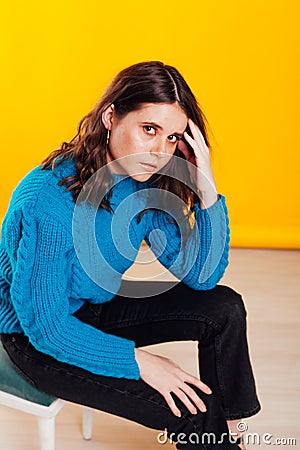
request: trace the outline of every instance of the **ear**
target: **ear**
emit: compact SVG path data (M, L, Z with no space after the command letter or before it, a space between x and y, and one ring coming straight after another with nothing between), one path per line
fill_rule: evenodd
M111 130L114 117L114 105L112 104L106 108L102 114L102 121L104 125L107 130Z

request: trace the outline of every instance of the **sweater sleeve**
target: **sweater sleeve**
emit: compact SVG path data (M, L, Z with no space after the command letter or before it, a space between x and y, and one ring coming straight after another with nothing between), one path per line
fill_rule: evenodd
M23 330L37 350L50 355L60 361L78 366L96 374L120 378L139 379L140 375L134 352L135 342L130 340L106 333L82 322L69 313L68 289L70 260L68 256L73 244L72 236L64 226L55 218L49 215L44 215L38 220L28 213L23 216L22 236L18 247L16 268L11 285L11 297Z
M207 209L201 209L199 203L195 203L194 208L195 217L195 222L189 233L188 238L183 242L180 229L177 223L173 224L169 222L162 211L153 214L151 221L145 240L162 265L169 269L172 274L190 287L196 290L208 290L214 288L224 274L228 261L230 234L228 214L225 198L222 194L218 194L218 200Z

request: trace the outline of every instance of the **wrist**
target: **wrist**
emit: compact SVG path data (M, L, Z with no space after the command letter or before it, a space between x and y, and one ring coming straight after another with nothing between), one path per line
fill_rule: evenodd
M215 196L215 197L212 198L212 197L205 199L201 200L200 203L200 208L203 209L207 209L214 205L219 199L219 196Z
M217 192L215 191L208 193L203 192L198 190L197 193L199 200L200 208L203 209L207 209L217 202L219 200L219 196Z
M134 348L134 351L136 360L142 356L142 355L146 353L144 350L138 348Z

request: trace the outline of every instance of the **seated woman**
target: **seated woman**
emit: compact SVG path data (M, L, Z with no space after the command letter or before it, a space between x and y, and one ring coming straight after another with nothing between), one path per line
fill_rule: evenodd
M229 223L225 197L217 191L210 160L210 152L204 115L187 83L175 68L158 61L135 63L117 75L94 108L80 121L77 134L70 142L65 142L22 179L14 191L2 225L2 237L0 249L0 329L3 346L19 372L40 390L66 400L101 410L136 422L150 428L165 431L179 449L225 449L244 448L238 437L237 422L258 412L260 408L248 351L246 332L246 312L241 295L228 286L218 284L228 265L229 239ZM174 361L140 348L152 344L184 340L198 340L198 363L201 378L187 372ZM122 276L135 260L143 240L147 243L161 264L177 277L175 282L156 281L151 275L144 281L122 280Z

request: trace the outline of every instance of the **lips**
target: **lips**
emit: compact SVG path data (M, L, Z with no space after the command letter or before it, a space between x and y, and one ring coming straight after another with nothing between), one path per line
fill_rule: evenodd
M144 167L146 171L148 171L152 172L157 169L157 166L155 164L149 163L140 162L140 164Z

